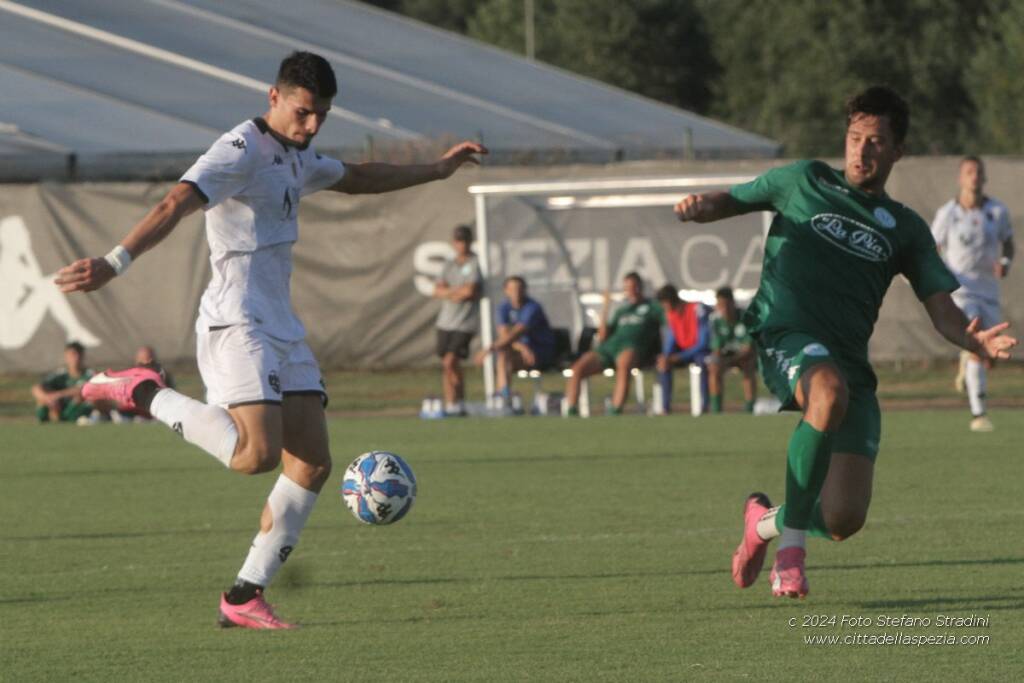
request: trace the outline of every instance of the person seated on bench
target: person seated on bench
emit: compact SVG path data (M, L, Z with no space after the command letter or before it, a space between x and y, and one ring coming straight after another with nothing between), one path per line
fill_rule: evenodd
M608 368L615 368L615 385L612 398L612 414L621 414L628 392L632 369L649 365L654 361L660 346L661 329L665 322L664 310L656 302L643 296L643 282L637 272L630 272L623 278L623 289L627 300L616 311L609 322L610 293L605 291L597 335L599 343L596 349L583 354L572 366L572 373L567 382L566 395L567 415L577 415L581 381Z
M522 369L543 371L552 367L555 361L556 342L554 334L542 306L527 295L527 285L521 276L509 276L504 282L503 289L506 297L498 307L497 339L487 348L481 349L476 359L480 365L488 353L494 353L496 364L496 393L509 405L511 373Z
M711 317L711 354L707 360L709 375L710 398L711 412L722 413L723 378L726 370L735 367L741 370L744 395L744 410L752 413L756 397L757 379L757 363L754 342L742 319L744 311L736 306L732 290L728 287L723 287L716 292L715 314Z
M698 302L688 302L681 300L674 285L666 284L657 291L657 300L664 309L667 322L661 353L657 359L658 380L661 387L662 414L670 414L673 389L673 368L689 366L692 362L703 369L705 359L709 351L709 336L708 315L704 305ZM706 389L707 375L702 372L702 405L708 393Z

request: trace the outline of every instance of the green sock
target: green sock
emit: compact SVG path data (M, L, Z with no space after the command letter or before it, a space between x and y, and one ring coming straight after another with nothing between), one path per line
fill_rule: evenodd
M832 536L827 527L824 520L819 499L815 504L812 513L810 524L806 531L811 535L827 539L832 541ZM780 535L783 530L786 506L787 505L783 504L774 518L775 526Z
M745 412L749 413L753 413L754 409L754 400L749 400L744 402L744 408Z
M710 398L710 408L711 412L716 413L722 413L722 399L721 395L711 395Z
M788 447L786 477L786 508L784 512L784 525L790 528L806 530L810 528L814 508L827 474L831 452L831 441L829 433L819 431L801 419L792 436Z

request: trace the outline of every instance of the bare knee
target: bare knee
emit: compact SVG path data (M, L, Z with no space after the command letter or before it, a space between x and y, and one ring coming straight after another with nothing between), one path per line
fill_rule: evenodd
M805 392L807 397L806 402L805 417L811 422L829 431L837 429L842 423L845 417L849 401L849 390L843 377L836 371L817 371L810 375Z
M866 520L867 511L859 509L850 509L824 514L826 526L833 540L838 541L842 541L852 536L862 529Z
M280 448L273 450L265 444L251 443L240 443L233 456L230 463L231 469L243 474L258 474L274 470L280 461Z

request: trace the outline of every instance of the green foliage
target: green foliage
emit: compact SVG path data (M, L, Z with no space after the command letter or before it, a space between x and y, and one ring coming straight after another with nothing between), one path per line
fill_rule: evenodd
M965 67L976 47L979 18L985 15L984 5L967 5L956 0L906 0L896 3L873 0L850 0L839 5L808 0L767 0L757 3L730 1L705 3L704 8L715 39L714 50L724 72L714 85L715 101L711 112L739 126L766 134L785 143L787 155L840 155L844 123L842 112L845 99L867 85L880 83L892 86L906 97L911 107L911 129L907 149L913 153L948 153L960 151L972 134L974 109L966 90Z
M637 0L627 3L611 0L538 0L535 4L536 59L670 104L700 111L707 108L711 82L718 71L711 57L709 40L702 17L690 0ZM488 0L480 5L468 24L468 35L520 54L525 52L523 0Z
M977 121L978 139L973 147L968 146L967 151L977 151L1018 154L1024 153L1024 62L1024 2L1007 2L1001 11L983 22L983 33L967 71L966 79L969 93L976 105L978 113Z
M843 102L864 86L882 82L902 92L911 106L910 153L1024 152L1024 77L1024 2L1009 0L849 0L840 4L812 0L644 0L535 0L536 59L672 104L703 113L783 142L788 156L834 156L842 153ZM524 0L372 0L376 4L455 30L519 54L524 54Z

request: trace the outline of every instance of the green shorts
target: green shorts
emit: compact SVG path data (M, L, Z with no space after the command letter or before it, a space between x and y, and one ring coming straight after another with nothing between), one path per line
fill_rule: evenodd
M862 454L874 462L878 454L881 432L881 416L875 390L877 382L873 372L868 364L832 354L825 345L809 335L797 332L775 331L767 332L763 331L758 334L757 342L759 367L766 386L782 402L782 410L800 410L795 397L796 386L802 374L815 365L826 361L835 364L846 381L849 392L849 403L844 421L833 436L833 452Z
M604 369L615 369L617 357L625 350L632 349L636 352L635 361L635 367L645 367L653 364L654 360L656 354L646 353L642 353L631 344L627 343L606 344L602 343L594 349L600 360Z

